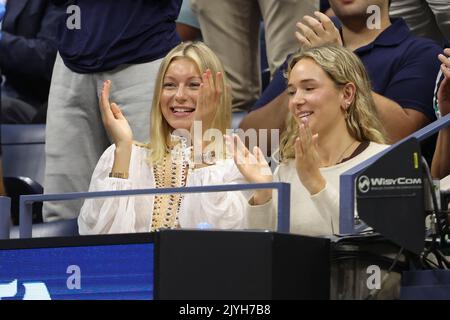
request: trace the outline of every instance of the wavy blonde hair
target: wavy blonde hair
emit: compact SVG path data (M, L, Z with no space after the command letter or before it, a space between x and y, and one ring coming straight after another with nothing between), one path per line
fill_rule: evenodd
M356 88L355 96L348 109L346 120L346 126L350 135L358 141L371 141L382 144L386 143L386 134L379 118L371 92L371 88L370 81L364 66L361 61L354 53L343 47L331 46L323 46L305 49L292 56L285 77L288 79L296 63L303 59L311 59L321 67L338 88L341 88L348 83L353 83ZM283 162L296 157L294 145L298 134L298 126L295 120L289 112L286 125L286 129L281 136L279 151L279 156Z
M222 93L217 111L213 120L211 128L216 128L225 134L226 129L230 127L231 115L231 95L228 86L228 82L223 65L215 53L202 42L184 42L172 49L165 57L161 63L156 79L150 119L150 141L147 147L151 150L149 160L150 163L156 163L162 160L174 144L171 135L172 130L177 128L172 128L165 119L162 113L160 105L160 100L164 77L171 62L177 59L186 58L194 62L202 75L209 68L214 76L218 71L222 73L223 82ZM212 80L215 82L215 75Z

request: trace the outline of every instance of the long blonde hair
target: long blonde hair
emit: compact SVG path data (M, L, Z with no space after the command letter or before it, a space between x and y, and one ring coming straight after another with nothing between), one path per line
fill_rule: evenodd
M221 72L223 77L223 84L222 93L217 111L211 127L220 130L224 135L226 129L230 127L231 117L231 95L228 86L228 81L222 63L213 51L201 42L184 42L172 49L165 57L161 63L156 79L150 119L150 142L148 146L151 151L149 162L156 163L162 160L165 155L169 152L174 143L171 137L171 131L173 130L165 119L161 111L160 100L164 77L171 62L177 59L183 58L187 58L193 61L197 66L201 75L209 68L214 76L217 72Z
M297 62L303 59L310 59L320 66L337 87L342 87L348 83L353 83L356 88L355 96L347 111L348 112L345 120L347 129L350 135L358 141L372 141L378 143L386 143L386 134L379 118L371 92L371 85L366 70L360 59L352 52L342 47L332 46L322 46L305 49L296 54L291 58L286 76L288 78ZM279 151L279 155L282 161L295 158L295 151L294 147L295 141L298 135L298 125L292 115L289 113L286 125L286 129L281 136Z

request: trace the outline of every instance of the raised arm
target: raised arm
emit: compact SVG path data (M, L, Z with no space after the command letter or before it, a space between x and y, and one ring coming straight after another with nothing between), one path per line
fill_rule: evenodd
M106 131L113 141L116 147L115 149L114 158L111 175L115 177L124 178L128 177L133 137L132 131L126 119L118 106L114 103L110 103L109 99L111 86L111 81L107 80L104 84L99 103L102 121Z
M433 177L441 179L450 174L450 126L448 126L440 130L438 137L436 148L433 158L431 172ZM438 56L441 63L441 70L445 78L440 85L438 93L438 102L441 115L444 116L450 113L450 49L445 49L444 53L448 56L441 54Z
M111 81L105 81L99 104L103 123L114 144L105 151L98 162L91 178L89 192L138 189L154 187L151 171L146 162L147 153L145 148L138 147L132 145L132 133L127 121L116 104L108 102L111 85ZM78 220L80 234L128 233L148 231L151 223L151 212L153 205L153 196L141 196L137 197L115 197L87 199L82 206Z

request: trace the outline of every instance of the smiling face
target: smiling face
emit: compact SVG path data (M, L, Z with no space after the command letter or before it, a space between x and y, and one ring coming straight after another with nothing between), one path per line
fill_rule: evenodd
M199 90L202 80L200 72L196 64L190 58L179 58L172 61L169 66L163 79L162 89L160 99L160 105L162 114L165 119L171 128L176 129L184 129L189 130L194 119L194 114L196 107Z
M305 120L308 121L313 134L317 133L322 134L329 132L336 128L336 124L345 125L345 118L341 106L343 103L343 96L342 92L320 66L311 59L305 58L298 61L290 72L288 84L288 92L289 100L288 107L293 117L298 124Z

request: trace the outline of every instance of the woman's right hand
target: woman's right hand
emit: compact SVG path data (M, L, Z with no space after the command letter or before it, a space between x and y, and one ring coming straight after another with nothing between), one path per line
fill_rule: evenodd
M133 136L132 131L126 119L122 113L119 107L116 103L110 103L109 98L110 94L111 82L112 81L108 80L104 82L103 88L99 102L100 110L103 124L108 134L111 138L116 146L116 147L123 146L131 146L133 140Z
M232 136L225 135L228 152L232 154L237 167L246 180L250 183L269 183L273 181L273 176L269 166L260 148L254 147L253 154L249 151L238 136L233 134ZM257 205L262 204L270 200L272 196L272 189L260 189L255 191L253 198L253 204Z

